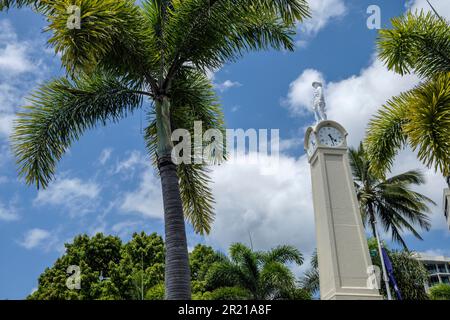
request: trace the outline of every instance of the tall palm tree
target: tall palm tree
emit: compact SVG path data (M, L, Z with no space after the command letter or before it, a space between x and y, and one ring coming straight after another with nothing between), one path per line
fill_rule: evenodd
M400 243L407 251L407 246L401 234L404 231L409 231L416 237L422 240L422 238L416 229L418 225L423 230L430 230L430 219L428 215L431 211L427 204L434 204L434 202L426 196L412 190L412 186L418 186L425 183L423 175L418 171L410 171L385 179L381 179L374 175L370 169L370 163L362 143L361 143L358 149L350 148L349 155L356 190L362 217L365 224L370 226L374 237L378 239L376 228L376 224L380 223L386 233L390 231L392 240Z
M247 290L250 294L250 299L266 300L267 299L290 299L295 291L295 277L286 265L288 263L295 263L299 265L303 264L303 256L296 248L289 246L280 246L267 252L255 252L242 244L238 243L230 246L230 257L224 257L223 261L214 264L206 276L206 280L208 289L214 289L222 287L239 287Z
M402 75L412 73L419 75L422 79L421 83L415 88L389 100L378 112L371 121L367 131L366 146L372 169L378 174L382 174L391 168L398 150L407 145L417 152L419 159L429 167L433 167L445 176L450 176L450 26L448 22L431 13L426 14L422 12L414 14L410 13L392 20L393 29L380 30L378 42L379 56L389 69Z
M14 149L18 162L20 175L30 184L45 188L54 177L57 163L69 147L88 129L118 121L143 106L145 99L152 102L148 112L149 121L144 138L161 178L164 207L166 247L166 298L171 299L187 299L191 298L188 256L184 217L190 221L197 232L208 233L213 219L213 198L208 184L209 180L205 165L174 164L171 157L173 146L170 134L179 127L193 131L194 121L202 121L204 130L213 128L224 130L223 117L210 81L205 75L205 71L219 68L225 63L234 61L249 51L266 49L293 50L296 22L308 16L307 0L143 0L141 7L132 0L0 0L0 10L31 5L37 12L44 14L48 22L47 30L52 33L49 43L60 57L68 76L44 84L31 98L31 105L19 116L13 137ZM81 29L68 28L68 21L73 18L73 12L68 14L68 5L77 4L81 13Z

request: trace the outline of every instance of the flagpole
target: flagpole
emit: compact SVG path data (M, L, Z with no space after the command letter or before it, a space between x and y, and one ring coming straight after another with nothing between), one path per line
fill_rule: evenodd
M385 283L387 295L388 300L392 300L392 296L391 294L389 282L385 265L383 253L381 248L381 244L379 235L377 227L377 221L375 220L373 221L373 225L375 232L376 238L378 246L380 259L381 265L382 267L383 279Z
M446 22L446 21L442 16L441 17L437 11L430 2L431 1L427 0L427 2L432 9L435 14L441 21Z

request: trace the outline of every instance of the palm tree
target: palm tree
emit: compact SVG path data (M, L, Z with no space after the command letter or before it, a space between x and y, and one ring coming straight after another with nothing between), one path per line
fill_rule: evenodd
M67 11L67 0L0 0L0 10L16 7L29 6L45 16L49 24L46 30L52 32L49 43L60 57L68 76L44 84L31 98L31 104L16 122L13 142L21 176L30 184L45 188L54 177L57 163L69 147L88 129L118 121L143 106L145 99L151 102L148 114L149 121L144 136L149 153L158 169L161 179L164 208L166 251L166 298L171 299L187 299L191 298L188 256L184 217L190 221L197 232L209 233L213 218L213 200L206 166L197 164L175 165L171 157L173 146L170 134L179 127L193 131L194 121L202 121L204 130L213 129L224 130L223 117L210 81L205 75L206 70L214 70L241 57L245 52L264 49L293 50L296 23L308 16L307 0L143 0L141 6L136 5L134 0L79 0L75 2L81 10L81 29L68 28L68 22L73 16Z
M441 172L445 176L450 176L450 26L448 22L431 13L427 14L422 13L409 14L392 20L393 28L380 31L378 40L379 56L389 69L401 74L415 73L422 78L422 82L415 88L389 100L378 112L371 121L368 126L366 142L368 157L375 173L382 174L388 171L391 167L399 149L407 145L417 152L419 159L427 166Z
M401 234L405 230L411 232L416 238L423 239L415 228L418 226L423 230L429 230L431 225L429 216L430 210L427 204L434 204L434 202L426 196L412 190L412 186L418 186L425 183L423 175L418 171L410 171L385 179L381 179L374 175L370 169L370 163L362 143L361 143L358 149L350 148L349 155L356 190L362 217L365 224L370 226L374 237L378 239L376 228L376 224L380 223L386 233L390 231L392 240L399 243L407 250L407 246Z
M315 250L311 258L310 267L304 274L300 281L302 288L306 290L312 294L310 295L315 295L319 293L320 290L319 273L318 259L317 250Z
M230 257L224 257L223 261L215 263L211 268L206 277L207 289L216 289L222 287L237 287L245 289L249 292L249 298L261 300L270 299L291 299L296 289L295 284L295 277L286 265L288 263L295 263L299 265L303 264L303 256L296 248L289 246L280 246L267 252L255 252L242 244L238 243L230 246Z

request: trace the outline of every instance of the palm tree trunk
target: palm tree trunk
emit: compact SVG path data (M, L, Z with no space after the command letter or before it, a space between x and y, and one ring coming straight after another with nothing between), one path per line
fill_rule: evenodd
M162 189L164 208L165 234L165 295L167 300L191 300L190 273L189 262L184 215L180 193L179 182L176 165L172 162L171 153L173 146L171 139L170 112L170 101L166 97L156 101L156 110L158 137L158 165L160 174Z

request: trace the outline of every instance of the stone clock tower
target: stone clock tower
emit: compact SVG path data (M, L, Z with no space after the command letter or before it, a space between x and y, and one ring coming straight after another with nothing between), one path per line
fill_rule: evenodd
M378 290L370 285L369 277L372 263L370 257L364 229L354 186L347 151L347 131L336 121L325 120L327 115L323 112L324 117L319 117L318 122L315 126L307 129L305 140L305 148L307 152L311 169L311 173L316 232L319 269L321 300L381 299Z

